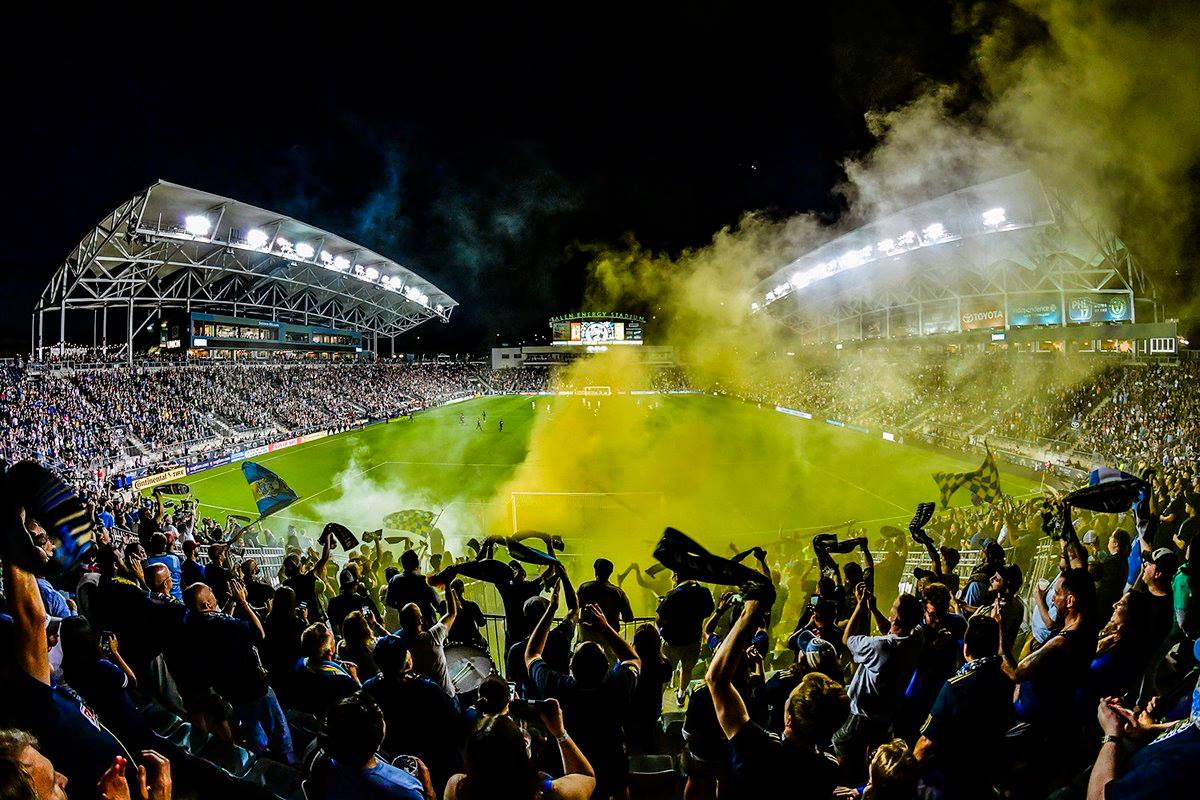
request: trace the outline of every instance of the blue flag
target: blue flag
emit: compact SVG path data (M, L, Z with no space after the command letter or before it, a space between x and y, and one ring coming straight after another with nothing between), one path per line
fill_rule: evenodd
M260 517L265 517L288 506L298 500L298 496L280 477L270 470L254 462L247 461L242 463L242 471L249 485L258 509Z

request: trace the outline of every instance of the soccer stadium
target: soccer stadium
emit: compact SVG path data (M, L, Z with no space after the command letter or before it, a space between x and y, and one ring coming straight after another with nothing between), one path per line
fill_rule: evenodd
M225 151L233 164L275 152L317 177L246 181L235 166L204 163L175 180L103 180L59 202L102 207L80 239L7 283L15 348L0 364L5 527L0 537L0 797L17 800L210 798L268 800L608 800L798 797L813 800L1052 800L1192 796L1200 771L1200 360L1188 339L1196 320L1183 243L1168 266L1162 228L1139 227L1150 190L1105 162L1088 186L1078 143L996 150L1000 123L966 147L970 169L932 148L961 146L958 123L927 121L916 90L882 125L867 119L873 147L797 173L841 175L812 189L834 201L780 200L754 159L710 166L721 204L687 179L688 212L671 211L649 181L624 187L619 169L588 179L580 165L605 156L590 138L567 193L519 149L467 189L464 163L498 157L406 133L407 154L384 150L382 185L363 203L330 199L380 180L353 150L379 134L351 102L331 93L332 118L362 137L303 152L298 144ZM711 240L636 238L625 225L665 231L709 204L723 221ZM629 219L592 238L569 225L614 214L607 182L622 186ZM1013 96L986 97L988 110L1041 97L1029 70L1012 68ZM507 100L551 107L560 90L527 87ZM418 155L456 152L430 167Z

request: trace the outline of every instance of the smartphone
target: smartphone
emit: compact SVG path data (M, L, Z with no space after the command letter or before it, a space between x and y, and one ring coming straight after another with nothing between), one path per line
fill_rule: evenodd
M509 681L508 684L510 692L510 702L518 700L517 683Z

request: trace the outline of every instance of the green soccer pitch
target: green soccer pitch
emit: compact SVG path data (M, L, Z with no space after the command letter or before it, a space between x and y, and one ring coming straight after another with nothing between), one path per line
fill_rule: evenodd
M932 472L973 470L980 462L901 444L730 399L694 396L602 396L598 412L583 414L583 397L487 397L433 409L402 420L318 440L253 459L279 474L301 498L270 519L270 527L279 534L292 523L314 537L326 521L338 521L357 532L379 528L386 513L410 507L444 512L439 524L451 544L482 533L511 533L513 492L618 494L590 496L548 494L520 498L518 527L543 527L558 508L565 528L588 525L611 508L621 518L621 549L646 560L664 523L674 525L712 547L756 544L783 529L808 529L856 518L874 535L883 522L905 523L918 501L938 499ZM204 515L223 521L230 512L254 515L254 504L238 463L187 477ZM626 441L616 453L603 450L606 440L621 441L627 421L619 404L635 404L646 419L631 448ZM551 447L539 447L534 427L575 414L574 429ZM1002 472L1003 491L1019 496L1037 490L1037 483ZM576 444L589 455L576 461L569 455ZM954 502L970 501L961 489Z

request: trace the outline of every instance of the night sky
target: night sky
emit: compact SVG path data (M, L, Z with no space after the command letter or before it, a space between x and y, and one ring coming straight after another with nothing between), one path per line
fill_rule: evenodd
M426 276L461 302L450 325L426 324L397 342L397 349L459 351L547 336L547 317L579 308L586 259L576 243L616 242L629 232L645 245L670 252L707 242L714 231L754 209L780 216L812 211L835 218L841 161L872 146L863 112L901 106L934 81L961 80L969 66L969 42L955 31L950 4L873 1L842 3L683 3L490 5L483 10L456 3L416 12L399 5L372 6L377 16L338 22L327 9L319 16L236 17L200 6L157 9L163 16L54 19L11 24L7 43L9 123L4 127L9 233L2 257L6 290L0 300L0 350L27 350L30 311L47 278L87 229L134 192L160 178L276 210L358 241Z

